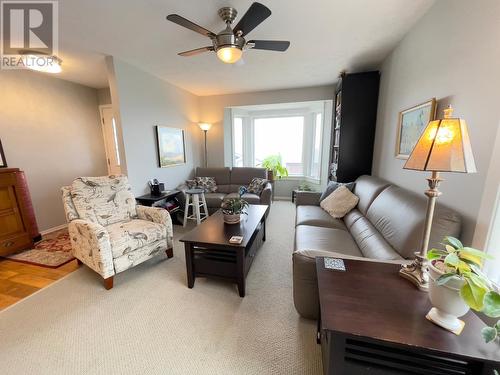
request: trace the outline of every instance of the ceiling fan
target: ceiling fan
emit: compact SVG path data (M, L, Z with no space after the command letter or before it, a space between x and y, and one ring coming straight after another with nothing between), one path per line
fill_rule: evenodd
M190 56L209 51L215 51L219 59L226 63L236 63L242 56L243 51L247 49L256 49L285 52L291 43L287 41L253 40L246 41L245 36L272 14L271 10L262 4L254 2L233 29L231 25L237 16L237 9L230 7L224 7L219 9L218 14L226 24L226 28L217 34L210 31L196 24L177 14L170 14L166 18L170 21L194 31L210 38L212 42L212 45L179 53L180 56Z

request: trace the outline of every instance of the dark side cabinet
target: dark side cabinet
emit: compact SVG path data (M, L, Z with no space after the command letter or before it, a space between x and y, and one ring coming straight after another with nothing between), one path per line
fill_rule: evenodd
M336 89L335 98L332 141L330 161L330 179L340 182L349 182L364 174L371 174L374 142L377 112L380 75L378 71L348 74L342 74Z

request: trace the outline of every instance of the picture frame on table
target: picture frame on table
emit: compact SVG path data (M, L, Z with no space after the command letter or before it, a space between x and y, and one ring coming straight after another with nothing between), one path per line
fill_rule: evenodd
M435 119L437 103L435 97L425 102L404 110L399 113L399 117L398 124L396 144L395 157L399 159L408 159L408 158L419 139L423 131L429 122Z
M186 164L185 139L184 130L179 128L174 128L163 126L156 126L157 140L158 144L157 146L159 167L164 168L182 165Z

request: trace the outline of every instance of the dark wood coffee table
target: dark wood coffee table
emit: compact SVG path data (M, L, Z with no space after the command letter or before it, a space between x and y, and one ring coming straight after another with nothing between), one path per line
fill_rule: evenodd
M248 214L243 216L241 222L237 224L225 224L223 220L223 213L219 210L179 240L185 244L185 251L188 287L193 288L196 277L216 277L237 283L240 297L245 297L245 279L257 251L265 240L265 225L267 205L250 205L247 210ZM244 236L241 244L230 244L229 239L233 236Z
M345 260L346 272L324 269L324 258L317 258L316 263L321 311L318 326L322 350L324 374L472 374L476 375L484 374L493 375L493 368L500 369L500 347L497 343L485 344L481 337L480 330L485 324L471 311L461 318L466 324L460 337L439 327L428 321L425 316L431 306L427 293L417 290L413 285L398 275L399 265L350 260Z

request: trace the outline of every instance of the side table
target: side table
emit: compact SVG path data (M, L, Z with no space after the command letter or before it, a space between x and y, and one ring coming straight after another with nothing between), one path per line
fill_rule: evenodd
M142 196L136 197L136 201L140 204L146 206L152 206L156 203L165 200L165 204L162 208L168 209L167 210L171 216L173 223L178 225L182 225L181 219L179 221L178 215L182 215L183 212L178 201L176 197L181 191L175 190L161 192L161 195L157 195L147 194Z
M319 336L321 344L324 374L340 374L344 375L367 374L373 375L392 374L454 374L493 375L493 369L500 369L500 349L497 343L486 344L483 340L480 331L486 325L471 311L461 318L466 323L460 337L429 322L425 317L431 306L427 293L418 290L413 285L398 275L399 265L352 260L344 260L346 271L338 271L324 268L324 257L318 257L316 261L320 305Z

